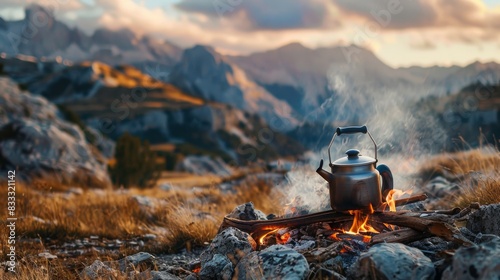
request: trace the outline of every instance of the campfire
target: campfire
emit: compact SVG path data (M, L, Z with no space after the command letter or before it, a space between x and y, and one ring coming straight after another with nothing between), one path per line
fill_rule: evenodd
M223 253L236 266L237 271L245 271L244 275L254 277L253 273L262 273L260 264L269 263L268 269L276 269L282 272L283 267L296 267L292 265L286 266L285 263L303 263L305 272L312 263L310 275L316 275L317 279L335 278L331 271L341 271L344 276L346 272L332 267L326 275L325 267L339 259L349 262L360 258L361 252L374 251L388 247L399 250L412 251L403 244L414 244L422 240L436 237L446 243L458 246L468 246L474 244L455 225L455 221L459 220L473 211L474 205L462 210L458 208L447 210L425 211L415 211L422 208L408 206L428 199L425 194L414 195L393 188L393 176L388 166L381 164L377 166L377 145L365 127L356 127L338 128L331 141L330 147L337 135L356 133L368 134L375 145L375 158L362 156L358 150L351 149L346 152L347 156L332 162L329 154L331 172L322 169L323 159L316 172L328 182L331 210L309 213L300 196L285 205L284 213L280 216L268 215L267 218L257 215L252 203L239 206L230 214L224 218L215 241L209 247L207 255L201 262L215 258L215 254ZM359 261L357 266L366 266L361 276L372 275L371 264ZM283 261L282 266L276 266L275 259L283 260L288 255L292 260ZM409 254L417 259L424 258L423 252ZM352 263L339 265L344 268L353 268ZM435 272L430 264L425 270L430 269L428 276ZM226 248L237 248L236 252L227 253ZM245 260L237 265L240 254ZM207 272L213 270L213 266L207 265ZM301 257L308 262L300 261Z
M234 227L248 233L258 242L258 246L262 248L275 244L284 244L304 237L313 240L323 239L328 243L345 240L359 240L369 245L383 242L394 243L407 243L433 236L439 236L446 240L454 241L463 244L468 242L456 229L453 223L453 218L461 214L459 209L413 212L405 210L396 211L396 207L425 200L427 196L423 194L416 195L405 198L398 198L403 192L399 190L393 190L386 196L386 201L377 209L369 208L369 211L363 210L351 210L344 212L328 211L289 217L279 217L269 220L256 220L248 221L225 217L220 230L230 227Z

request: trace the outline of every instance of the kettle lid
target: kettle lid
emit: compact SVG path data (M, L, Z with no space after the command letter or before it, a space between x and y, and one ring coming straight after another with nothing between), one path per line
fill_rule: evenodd
M333 162L333 165L340 166L349 166L366 165L376 163L377 160L373 158L366 156L359 155L360 151L356 149L348 149L350 150L346 151L347 157L343 157Z

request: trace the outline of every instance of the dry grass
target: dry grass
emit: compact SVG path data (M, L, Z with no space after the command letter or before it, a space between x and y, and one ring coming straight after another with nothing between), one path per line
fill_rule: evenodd
M420 178L429 179L438 176L442 176L453 182L457 182L462 188L462 193L459 195L451 195L449 198L454 206L461 207L465 207L474 202L478 202L481 204L487 204L500 203L500 153L497 149L487 148L448 154L439 155L433 158L423 165L420 171Z
M489 173L498 170L500 166L500 154L498 150L491 148L487 148L483 149L478 149L448 154L439 155L433 158L421 167L420 174L426 177L443 176L452 179L462 177L473 172Z
M224 193L215 186L194 189L190 188L177 188L167 191L156 188L143 190L133 189L125 191L101 190L84 190L82 194L66 194L64 186L53 186L39 182L35 185L25 185L18 183L16 189L16 215L18 219L16 226L17 240L24 238L39 238L43 241L49 238L60 243L94 235L109 239L127 239L141 236L151 232L159 235L158 242L143 249L151 253L161 253L178 251L179 249L199 246L209 241L215 236L223 217L233 210L235 206L250 201L259 209L267 213L279 213L283 195L263 181L256 180L251 183L245 183L234 188L236 193ZM37 257L38 253L45 251L44 243L20 243L16 249L19 275L18 279L75 279L77 272L97 259L116 259L136 252L131 249L123 249L120 254L112 256L88 255L75 259L58 259L50 261ZM132 198L137 195L151 197L158 201L157 207L145 209ZM0 261L6 261L8 229L4 226L0 230L1 255ZM7 188L0 188L0 197L7 197ZM6 211L0 211L0 220L6 221ZM156 232L157 228L165 228L168 234ZM4 272L0 272L0 279L8 279ZM112 279L124 279L118 275ZM46 223L36 221L38 217Z

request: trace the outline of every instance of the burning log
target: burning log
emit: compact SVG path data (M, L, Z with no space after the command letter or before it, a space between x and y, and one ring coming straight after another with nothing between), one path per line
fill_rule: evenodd
M466 245L472 245L472 242L463 236L453 224L444 221L440 221L441 217L437 216L440 214L427 214L426 216L420 215L419 217L406 215L408 213L383 212L373 213L372 219L375 221L410 228L425 233L437 236L449 241L453 241L459 244Z
M427 195L425 194L420 194L418 195L413 196L406 198L397 199L394 201L396 207L417 202L423 201L427 199Z
M219 229L219 232L228 227L234 227L251 234L254 239L258 240L263 236L272 231L280 228L289 227L296 227L323 222L346 222L352 220L352 216L346 213L336 212L332 210L322 212L304 215L291 218L281 218L270 220L257 220L247 221L226 217L224 219L222 224Z
M219 232L228 227L235 227L241 230L249 233L262 232L262 231L267 232L284 227L296 227L314 223L325 222L343 222L352 220L352 216L346 213L330 210L322 212L304 215L291 218L280 218L269 220L248 221L225 217L222 224L219 229ZM396 199L395 202L396 206L400 206L424 200L428 197L424 193L407 198L401 199Z
M395 212L386 212L378 211L371 213L365 219L364 224L368 221L374 226L375 232L379 234L372 235L373 239L367 239L373 244L383 242L400 242L405 243L419 240L432 236L437 236L449 241L453 241L459 244L466 245L472 244L472 242L462 235L454 225L453 215L460 213L460 209L457 208L449 210L416 212L401 211ZM291 218L280 218L269 220L241 220L229 217L225 217L219 231L229 227L234 227L251 234L254 239L261 241L263 237L273 231L283 228L298 227L313 224L322 223L338 224L352 222L355 218L359 224L361 216L357 217L345 212L336 212L332 210L322 212L304 215ZM395 204L399 206L426 199L426 195L418 195L408 198L395 200ZM383 232L378 229L387 229L388 224L405 228L387 232ZM349 231L339 236L353 238L352 232Z

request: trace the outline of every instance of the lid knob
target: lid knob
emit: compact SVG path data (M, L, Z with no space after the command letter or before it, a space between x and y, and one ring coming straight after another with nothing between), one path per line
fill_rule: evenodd
M350 149L346 151L346 153L348 156L348 158L349 160L354 159L358 159L359 157L359 155L360 151L356 149Z

